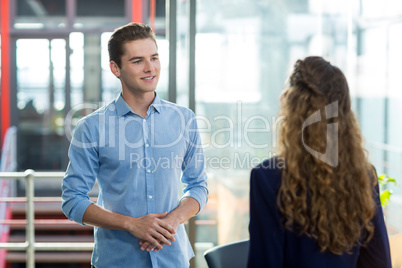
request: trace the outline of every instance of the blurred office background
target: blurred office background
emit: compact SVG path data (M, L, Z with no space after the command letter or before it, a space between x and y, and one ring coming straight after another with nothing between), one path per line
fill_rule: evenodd
M156 32L162 65L161 77L157 91L160 97L190 108L196 112L203 142L210 189L209 201L203 212L196 218L195 245L197 255L197 267L205 267L202 257L202 251L214 245L228 243L248 237L248 215L249 173L251 168L263 160L275 154L277 114L279 110L279 96L290 70L297 59L312 55L320 55L341 68L348 78L355 112L360 123L370 157L378 172L395 178L400 184L388 186L393 190L390 204L386 209L387 226L390 234L402 233L402 118L402 63L402 1L396 0L200 0L1 0L1 130L2 136L9 126L17 126L17 170L33 169L39 171L64 171L68 162L67 153L71 131L79 118L115 98L120 93L120 83L109 71L107 48L107 41L113 29L131 21L141 21L151 25ZM47 184L42 189L56 191L57 187Z

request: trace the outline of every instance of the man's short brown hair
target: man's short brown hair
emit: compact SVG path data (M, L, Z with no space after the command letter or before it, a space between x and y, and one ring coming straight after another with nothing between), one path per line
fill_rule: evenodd
M124 44L128 42L137 40L150 38L154 41L157 47L155 35L151 27L145 24L141 23L136 23L132 22L127 24L116 29L111 36L108 42L109 61L113 61L117 64L120 69L121 67L121 58L125 52L124 49Z

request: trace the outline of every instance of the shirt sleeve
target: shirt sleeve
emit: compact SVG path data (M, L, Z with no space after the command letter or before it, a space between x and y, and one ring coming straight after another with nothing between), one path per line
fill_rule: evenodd
M193 197L199 204L200 208L200 212L207 202L209 192L207 186L207 175L205 171L205 161L200 137L195 116L193 113L191 118L187 125L188 125L188 145L186 153L183 160L182 169L183 174L181 180L186 186L183 191L184 193L182 199L186 197Z
M272 267L284 267L284 257L285 235L284 227L282 226L280 214L276 204L277 191L276 182L280 180L279 175L268 169L258 166L251 171L250 180L250 220L249 227L250 243L248 259L248 268Z
M62 211L69 219L83 225L83 216L88 206L92 204L87 193L93 189L99 166L97 144L98 138L90 132L90 128L85 120L81 120L76 127L72 138L68 154L70 162L69 163L64 177L62 183Z
M379 188L378 183L375 188L375 193L374 193L377 209L376 214L372 221L374 226L374 233L373 237L369 242L367 246L361 246L360 253L358 259L357 268L374 268L379 267L390 268L392 267L391 263L389 243L387 231L386 227L382 208L379 195Z

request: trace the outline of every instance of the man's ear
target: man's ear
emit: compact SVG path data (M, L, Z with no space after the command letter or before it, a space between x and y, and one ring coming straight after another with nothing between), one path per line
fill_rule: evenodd
M118 78L120 77L120 69L116 62L112 61L111 60L109 64L111 72Z

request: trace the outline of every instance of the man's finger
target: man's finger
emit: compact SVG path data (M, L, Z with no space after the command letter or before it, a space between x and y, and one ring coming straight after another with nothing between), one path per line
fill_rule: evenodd
M168 223L165 221L161 220L159 223L159 225L169 232L172 236L176 233L175 229ZM173 238L174 240L174 237Z
M175 240L174 233L169 232L166 228L163 227L163 228L158 229L158 232L162 235L168 240L172 241L173 243ZM163 242L165 241L160 240Z
M149 242L142 242L142 245L140 241L141 249L142 251L146 250L150 244Z
M163 243L161 244L165 244L169 246L171 245L171 242L169 241L171 235L172 236L174 239L173 235L168 234L170 233L167 233L168 237L164 236L166 235L162 233L167 231L162 228L161 228L156 231L158 231L154 236L155 239L158 240L158 244Z
M157 233L153 233L155 234L150 234L146 239L145 243L141 246L141 250L145 250L149 251L154 247L159 248L157 249L162 249L162 245L158 242L161 240L157 237L162 237L162 235L158 235ZM147 242L147 246L145 245ZM152 246L150 249L150 245Z
M154 233L149 236L149 239L146 239L146 242L141 246L141 250L147 250L148 252L152 250L154 247L161 250L164 244L171 246L171 242L165 237L157 231L155 229ZM159 228L159 230L163 230L163 228Z

